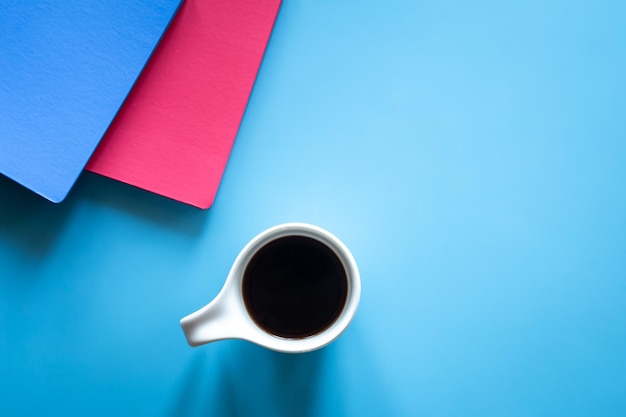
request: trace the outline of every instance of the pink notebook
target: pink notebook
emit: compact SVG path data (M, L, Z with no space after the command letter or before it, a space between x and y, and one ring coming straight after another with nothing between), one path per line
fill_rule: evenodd
M107 132L87 166L88 170L200 208L207 208L212 205L272 29L280 4L280 0L186 0Z

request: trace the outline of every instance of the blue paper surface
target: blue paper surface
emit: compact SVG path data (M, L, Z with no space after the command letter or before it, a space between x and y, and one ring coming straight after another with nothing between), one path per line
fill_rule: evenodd
M72 186L117 112L180 4L182 0L135 0L115 1L71 0L61 2L48 0L22 1L0 1L0 172L54 202L62 201Z

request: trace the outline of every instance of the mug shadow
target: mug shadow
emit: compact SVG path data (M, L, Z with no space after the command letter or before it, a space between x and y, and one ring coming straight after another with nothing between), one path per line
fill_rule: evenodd
M172 417L179 417L193 416L197 414L195 408L198 401L200 388L202 385L202 381L207 362L205 352L200 351L196 351L193 355L191 360L184 373L182 384L179 390L180 393L175 401L171 411L168 415Z
M324 349L302 354L290 354L271 351L252 344L243 342L233 354L234 361L226 367L222 367L215 397L206 403L203 415L218 415L228 417L240 417L266 415L281 417L289 417L293 416L308 417L315 415L315 406L319 399L322 369L328 352Z
M326 355L325 349L303 354L288 354L271 351L247 342L239 341L222 341L219 346L213 345L198 353L190 362L177 391L178 395L174 402L174 406L167 415L180 417L205 416L239 417L269 415L279 417L312 417L320 394L321 372ZM205 358L213 352L213 358L208 362Z
M195 359L188 363L191 367L200 366L201 370L188 368L177 388L177 399L167 415L183 417L200 416L244 417L261 416L289 417L293 416L308 417L331 415L400 415L400 410L393 400L376 355L368 346L366 338L357 325L348 330L353 337L343 338L320 350L303 354L285 354L276 352L242 341L224 341L201 348L196 354L211 358L201 363Z
M9 245L36 261L42 260L51 251L73 213L82 205L91 204L104 207L146 220L160 226L193 238L201 233L209 215L209 210L201 210L95 174L85 172L81 176L68 196L62 203L54 204L25 188L6 177L0 175L0 239L6 240Z

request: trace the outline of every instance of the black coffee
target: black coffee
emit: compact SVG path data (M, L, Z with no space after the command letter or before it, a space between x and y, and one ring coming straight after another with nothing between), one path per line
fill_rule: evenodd
M277 239L267 244L252 257L244 273L242 287L245 305L252 319L262 328L269 333L286 338L302 338L316 334L328 328L341 313L347 299L347 276L341 261L334 252L325 245L312 238L297 236L290 236Z

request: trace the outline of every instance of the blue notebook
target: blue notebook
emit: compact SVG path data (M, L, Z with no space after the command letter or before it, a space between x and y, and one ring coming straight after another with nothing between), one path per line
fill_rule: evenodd
M178 8L182 0L1 0L0 5L0 172L54 202L63 200L71 188L116 114Z

